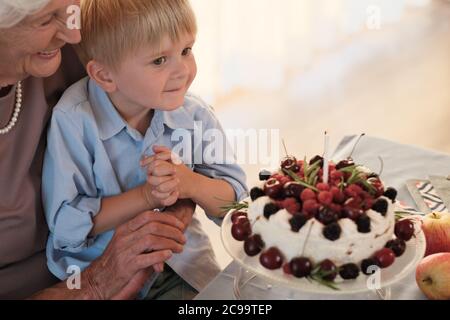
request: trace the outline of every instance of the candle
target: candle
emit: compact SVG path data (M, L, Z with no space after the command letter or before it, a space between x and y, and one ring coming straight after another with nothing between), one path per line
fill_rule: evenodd
M327 132L325 132L324 151L324 155L323 174L323 182L327 184L329 180L329 136Z

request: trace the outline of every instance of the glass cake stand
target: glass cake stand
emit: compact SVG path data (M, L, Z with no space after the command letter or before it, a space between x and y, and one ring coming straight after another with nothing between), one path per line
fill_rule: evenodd
M425 237L420 227L416 228L418 231L412 239L408 241L405 253L395 261L391 267L384 269L380 269L370 276L361 275L355 280L348 280L335 283L339 290L335 290L306 279L300 279L284 274L281 269L273 271L265 268L259 263L259 256L250 257L244 252L243 243L235 240L231 235L231 212L229 212L224 219L221 230L222 241L226 250L240 266L235 276L233 292L236 299L255 300L268 300L293 299L297 300L308 299L380 299L387 300L391 299L391 286L403 279L414 270L425 254Z

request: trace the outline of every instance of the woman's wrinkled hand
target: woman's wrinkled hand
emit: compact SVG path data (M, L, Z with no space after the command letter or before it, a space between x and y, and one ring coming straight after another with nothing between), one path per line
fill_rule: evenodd
M152 211L143 213L117 229L111 241L102 256L96 260L84 272L85 281L97 299L129 299L134 298L154 271L162 272L164 262L171 258L174 253L181 253L186 240L183 232L187 226L175 216Z

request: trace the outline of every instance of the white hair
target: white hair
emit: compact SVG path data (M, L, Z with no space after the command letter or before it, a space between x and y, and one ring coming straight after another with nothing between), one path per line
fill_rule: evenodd
M44 8L51 0L0 0L0 28L8 28L12 27L23 20L26 17Z

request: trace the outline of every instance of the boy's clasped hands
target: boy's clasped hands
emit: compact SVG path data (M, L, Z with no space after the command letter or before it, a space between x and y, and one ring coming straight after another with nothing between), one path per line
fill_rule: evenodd
M147 180L143 190L144 194L149 206L156 208L167 207L174 205L180 199L189 199L193 188L193 183L195 176L194 172L185 166L179 157L168 148L163 146L153 146L154 155L141 160L140 165L147 170Z

